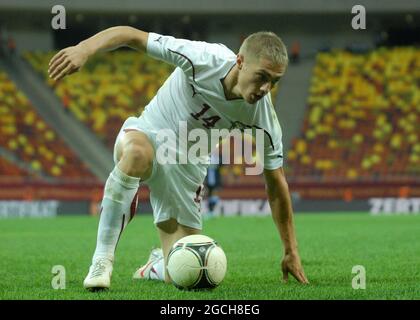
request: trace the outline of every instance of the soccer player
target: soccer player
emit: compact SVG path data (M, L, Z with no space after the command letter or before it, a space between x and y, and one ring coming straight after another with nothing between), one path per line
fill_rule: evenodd
M188 131L198 128L209 131L213 129L258 128L264 131L264 172L267 194L272 212L272 216L284 246L284 254L281 264L283 280L287 281L290 272L301 284L308 282L301 265L293 222L293 211L287 182L282 168L283 158L280 126L269 93L278 80L284 75L288 62L287 51L281 39L271 32L258 32L247 37L236 55L224 45L179 39L169 36L146 32L127 26L117 26L105 30L73 46L63 49L54 56L49 64L49 74L52 79L58 80L79 70L93 54L99 51L113 49L123 46L146 52L150 56L176 66L174 71L159 90L140 117L128 117L116 139L114 154L115 166L106 181L98 230L97 243L89 272L84 281L84 287L91 290L110 287L115 249L122 232L134 214L139 183L144 182L149 186L155 224L159 233L162 249L152 250L149 261L134 274L134 278L163 280L171 282L165 268L170 247L183 236L200 233L202 226L200 207L202 184L205 179L207 164L161 164L156 153L162 142L157 138L159 131L170 129L179 134L179 123L185 121Z

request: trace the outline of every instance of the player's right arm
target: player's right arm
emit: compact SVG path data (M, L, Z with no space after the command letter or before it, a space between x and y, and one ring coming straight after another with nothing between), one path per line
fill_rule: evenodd
M102 31L74 46L68 47L60 51L53 57L49 63L49 67L48 72L51 79L58 80L79 70L85 64L89 57L100 51L113 50L119 47L127 46L140 51L145 51L147 46L148 37L149 33L127 26L116 26Z

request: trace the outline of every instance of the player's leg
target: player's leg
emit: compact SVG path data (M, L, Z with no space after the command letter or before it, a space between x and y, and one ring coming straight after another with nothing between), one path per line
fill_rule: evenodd
M194 165L186 166L168 164L159 166L153 179L147 183L151 192L150 200L153 209L154 221L159 233L162 248L153 250L147 262L134 273L133 278L138 279L153 279L170 282L165 266L167 265L167 258L171 248L176 241L186 236L201 233L202 224L201 209L201 202L203 186L203 182L206 174L206 167Z
M166 270L167 260L170 250L174 243L183 237L194 234L200 234L201 230L188 227L178 223L175 219L171 218L171 219L158 223L157 226L161 243L161 248L153 249L147 262L134 273L133 278L138 279L156 280L165 281L166 283L170 283L170 278Z
M162 265L163 265L164 273L165 274L164 279L166 283L170 283L171 281L168 273L166 269L167 264L168 260L168 256L171 249L175 242L186 236L196 234L200 234L201 230L193 228L180 224L175 219L172 219L162 222L157 225L163 253L163 257L164 257Z
M124 133L118 141L116 145L117 159L118 162L106 181L101 209L101 214L98 233L97 246L95 251L94 258L106 257L112 260L114 256L115 248L121 233L131 219L134 212L131 212L133 200L135 200L139 186L140 181L148 178L151 173L154 154L153 148L146 135L139 131L132 130Z
M91 266L89 273L84 282L85 288L108 288L110 285L110 279L116 246L124 229L135 214L137 199L137 194L140 181L149 178L151 174L153 165L154 151L153 147L147 136L142 132L134 130L127 130L122 132L120 137L117 141L115 149L117 163L107 179L104 190L104 194L101 206L101 212L98 230L97 243Z

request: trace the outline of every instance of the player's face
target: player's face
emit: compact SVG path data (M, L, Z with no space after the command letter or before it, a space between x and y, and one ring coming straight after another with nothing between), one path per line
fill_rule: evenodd
M243 59L243 56L238 56L238 64L240 68L238 79L239 86L243 99L249 103L254 104L270 91L280 79L284 73L286 69L284 65L277 65L269 60L263 58L259 59Z

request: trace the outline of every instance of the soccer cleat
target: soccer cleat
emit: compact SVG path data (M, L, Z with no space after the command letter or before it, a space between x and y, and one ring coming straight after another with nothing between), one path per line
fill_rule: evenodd
M90 267L89 272L85 279L83 284L85 288L92 291L96 290L107 289L110 287L112 272L113 268L111 260L106 258L99 258L93 262L93 263Z
M156 249L152 249L151 254L150 252L149 258L146 264L138 269L133 275L133 279L143 279L150 280L151 278L150 276L151 272L156 272L153 268L154 265L162 259L164 258L163 256L163 252L161 248L154 248Z

